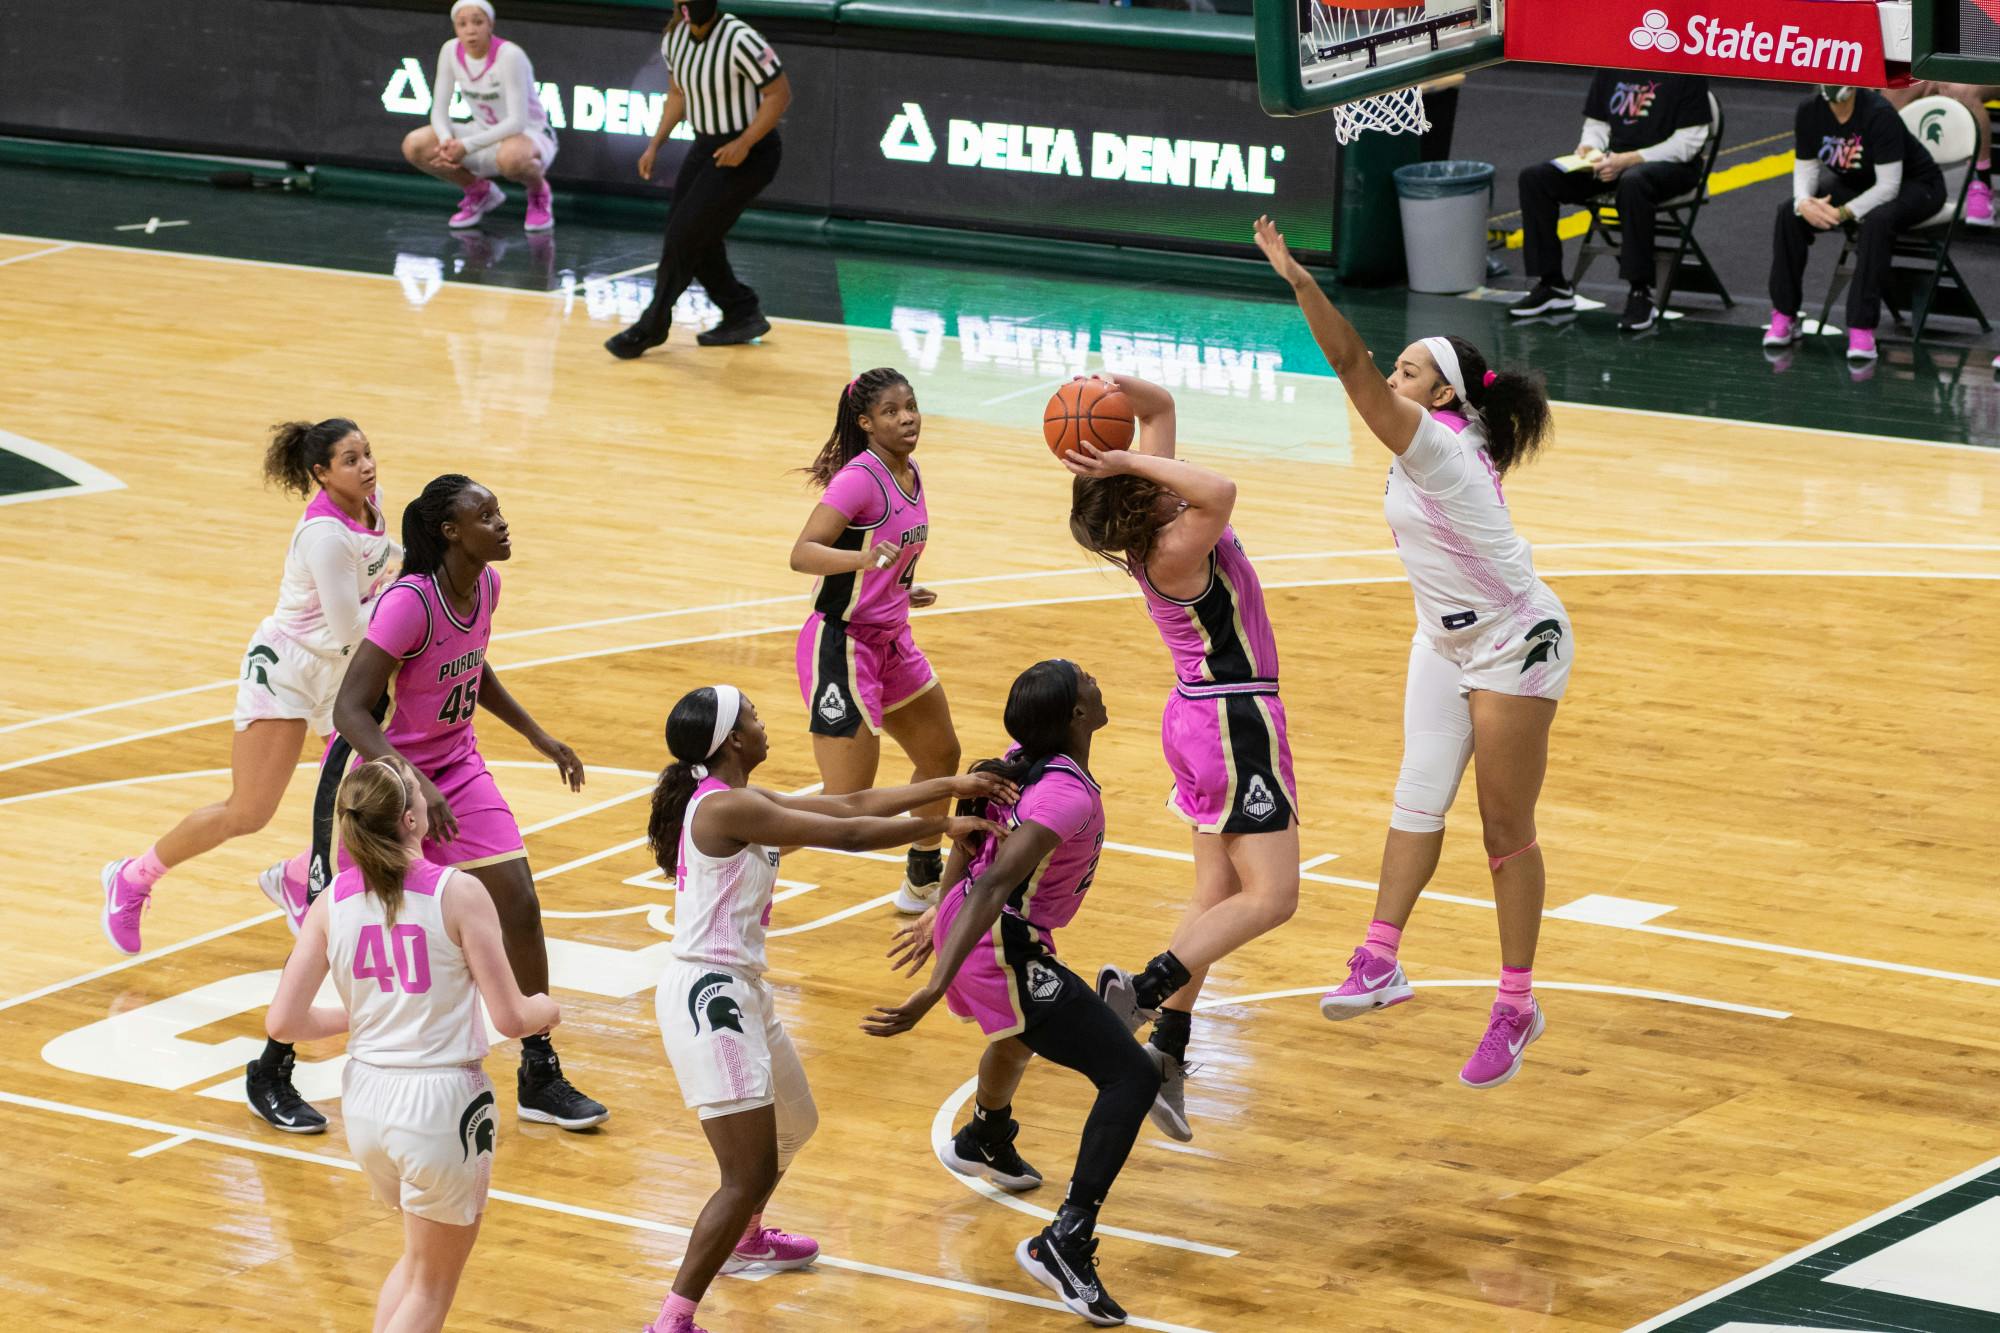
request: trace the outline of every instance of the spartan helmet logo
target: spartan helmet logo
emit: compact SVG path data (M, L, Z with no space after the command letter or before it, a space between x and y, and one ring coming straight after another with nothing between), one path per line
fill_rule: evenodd
M494 1150L496 1127L494 1115L495 1095L490 1089L482 1093L467 1106L460 1119L459 1134L463 1147L462 1162L467 1160L476 1153L491 1155Z
M828 682L817 704L817 710L824 721L831 725L841 723L848 716L848 703L836 683Z
M1562 637L1562 625L1554 619L1544 619L1533 626L1524 637L1524 642L1533 645L1527 654L1522 669L1523 673L1537 664L1558 658L1560 641Z
M1943 141L1947 116L1947 112L1942 109L1932 109L1924 114L1920 121L1917 136L1926 145L1941 145Z
M1276 798L1261 774L1253 774L1244 792L1241 803L1242 812L1250 818L1260 822L1269 819L1277 807Z
M711 972L700 976L689 991L688 1005L691 1021L697 1034L701 1031L701 1018L705 1013L711 1032L727 1028L743 1034L740 1010L736 1000L725 992L735 979L725 973Z

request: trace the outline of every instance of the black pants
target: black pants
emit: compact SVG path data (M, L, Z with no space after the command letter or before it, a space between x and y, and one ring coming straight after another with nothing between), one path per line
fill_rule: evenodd
M1846 318L1850 329L1872 330L1879 321L1883 287L1887 277L1895 234L1929 218L1945 205L1945 190L1940 177L1911 181L1906 178L1897 197L1870 210L1856 225L1855 272L1849 289ZM1803 300L1802 284L1810 247L1820 231L1795 213L1789 197L1780 204L1776 215L1769 291L1774 311L1793 316L1800 314ZM1836 208L1854 197L1854 192L1835 189L1830 196Z
M1628 283L1650 287L1655 279L1655 221L1658 204L1692 190L1699 181L1699 167L1692 163L1647 162L1626 170L1609 186L1590 171L1564 172L1547 161L1524 168L1519 175L1519 197L1524 229L1524 272L1534 279L1564 283L1562 247L1558 232L1558 215L1561 204L1580 204L1608 191L1615 191L1622 240L1619 272Z
M1161 1084L1158 1070L1150 1056L1092 989L1060 964L1052 964L1064 974L1063 998L1018 1035L1020 1041L1036 1054L1087 1076L1099 1092L1086 1121L1067 1199L1094 1209L1102 1203L1129 1155Z
M781 159L780 137L775 131L758 142L739 165L725 168L714 163L713 152L733 136L697 136L677 174L652 301L637 325L653 335L666 333L675 303L692 281L698 280L721 311L724 323L758 313L757 294L734 275L725 248L725 235L756 196L768 186L777 173Z

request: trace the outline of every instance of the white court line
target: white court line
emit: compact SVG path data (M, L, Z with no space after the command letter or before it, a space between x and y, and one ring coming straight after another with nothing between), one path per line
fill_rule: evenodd
M177 1134L133 1151L127 1155L136 1158L144 1158L175 1148L191 1141L191 1136L186 1134Z
M70 484L0 496L0 507L62 497L94 494L126 488L126 484L108 472L58 449L0 429L0 445L65 477Z
M974 1075L947 1097L934 1117L931 1133L934 1160L948 1175L974 1192L1022 1213L1046 1221L1052 1221L1056 1216L1054 1212L1030 1204L1020 1197L1001 1190L983 1178L960 1175L944 1165L939 1154L953 1136L952 1125L960 1108L975 1092L978 1080ZM1239 1251L1174 1237L1126 1229L1100 1223L1094 1228L1097 1234L1114 1236L1143 1243L1222 1258L1235 1258Z
M1323 853L1301 863L1300 869L1302 874L1319 866L1341 858L1339 853Z
M1835 1246L1851 1237L1953 1190L2000 1167L2000 1157L1996 1157L1857 1222L1829 1236L1789 1253L1765 1266L1628 1329L1626 1333L1649 1333L1815 1254Z
M1542 980L1534 981L1536 990L1569 991L1647 999L1781 1020L1793 1017L1790 1012L1670 992L1639 988ZM1227 997L1205 998L1197 1001L1197 1010L1255 1003L1275 999L1322 995L1340 983L1334 982L1326 985L1279 990ZM1499 979L1420 980L1408 983L1417 988L1464 988L1495 989Z
M149 1131L179 1138L356 1173L361 1169L350 1160L254 1140L8 1092L0 1090L0 1103ZM1064 1312L1066 1308L1056 1301L937 1276L821 1254L815 1261L817 1266L897 1280L1022 1305ZM684 1239L691 1234L686 1227L504 1190L492 1190L488 1198L544 1211ZM1127 1325L1167 1333L1206 1333L1200 1329L1132 1316ZM157 1144L154 1152L173 1145Z
M71 243L59 243L40 250L0 259L0 266L6 266L58 253L71 248Z
M224 714L101 740L10 762L0 764L0 772L51 762L76 755L173 734L231 721L233 714Z

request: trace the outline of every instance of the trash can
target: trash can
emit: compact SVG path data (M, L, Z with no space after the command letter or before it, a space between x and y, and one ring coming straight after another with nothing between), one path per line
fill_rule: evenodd
M1398 166L1392 173L1400 206L1409 289L1418 293L1456 294L1481 286L1486 272L1487 224L1493 198L1495 168L1489 164L1471 161L1449 160Z

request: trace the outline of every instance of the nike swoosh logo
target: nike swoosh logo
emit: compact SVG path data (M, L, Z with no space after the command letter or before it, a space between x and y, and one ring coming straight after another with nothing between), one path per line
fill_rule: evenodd
M1068 1283L1074 1289L1079 1299L1094 1305L1100 1298L1100 1290L1094 1282L1087 1284L1081 1282L1056 1248L1052 1244L1048 1251Z
M738 1249L735 1253L740 1259L756 1261L772 1260L778 1257L774 1248L770 1248L761 1253L752 1253Z
M1524 1034L1518 1041L1511 1041L1507 1043L1510 1056L1518 1056L1527 1043L1528 1037Z

